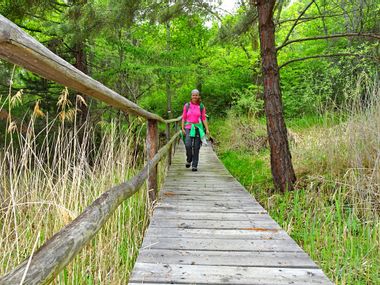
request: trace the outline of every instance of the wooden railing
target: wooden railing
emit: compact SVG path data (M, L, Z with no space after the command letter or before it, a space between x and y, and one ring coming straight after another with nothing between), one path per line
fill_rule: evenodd
M49 50L36 40L28 35L6 18L0 15L0 58L23 67L28 70L82 93L100 100L118 109L147 119L147 137L146 141L147 157L147 164L138 174L128 181L112 188L105 192L89 206L73 221L57 233L32 255L0 279L0 285L19 284L45 284L51 282L57 275L94 236L110 217L121 203L137 192L147 178L150 202L156 200L157 188L157 164L167 153L169 166L171 163L172 147L181 132L177 132L171 136L170 124L175 122L177 131L177 123L181 118L166 120L159 116L143 109L102 84L83 73ZM165 123L167 142L165 146L158 150L158 122Z

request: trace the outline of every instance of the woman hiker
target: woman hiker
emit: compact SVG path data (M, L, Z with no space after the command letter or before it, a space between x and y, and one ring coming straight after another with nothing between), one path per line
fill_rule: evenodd
M197 171L197 169L199 158L199 152L201 144L201 140L205 135L209 136L209 131L208 124L206 118L206 110L201 101L200 93L197 89L193 89L191 93L191 102L184 105L182 119L182 131L185 136L186 156L186 163L185 165L187 169L192 165L192 171Z

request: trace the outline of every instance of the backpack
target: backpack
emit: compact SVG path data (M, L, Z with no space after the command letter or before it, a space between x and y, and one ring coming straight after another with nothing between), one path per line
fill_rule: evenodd
M186 104L186 113L187 113L190 107L190 103L188 101ZM200 103L200 111L202 115L202 112L204 108L204 107L203 103Z

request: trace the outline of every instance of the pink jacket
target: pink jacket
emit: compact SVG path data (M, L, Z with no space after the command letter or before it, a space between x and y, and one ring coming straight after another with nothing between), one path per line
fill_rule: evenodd
M200 109L200 105L191 103L190 101L190 104L188 112L185 111L187 110L186 105L187 103L184 105L182 117L182 121L192 123L199 123L199 119L200 117L202 121L204 121L206 120L206 108L204 107L203 106L202 113L201 115ZM185 125L186 130L191 128L191 124L187 125Z

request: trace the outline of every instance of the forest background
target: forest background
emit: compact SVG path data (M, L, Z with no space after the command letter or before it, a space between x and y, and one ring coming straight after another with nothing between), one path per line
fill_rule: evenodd
M198 87L206 107L218 155L229 170L268 210L273 218L293 237L337 284L379 284L380 212L380 141L379 64L380 0L294 1L278 1L273 17L276 29L276 44L297 40L278 51L283 108L297 180L295 191L282 194L274 190L270 168L265 119L259 33L256 6L250 1L238 1L236 13L223 12L215 1L57 0L0 0L0 13L80 70L146 109L167 118L179 116L191 90ZM74 218L101 193L110 186L131 176L144 163L144 140L145 126L141 120L6 62L0 60L0 169L3 174L0 180L1 276L29 255L35 244L41 245L46 239ZM59 276L55 282L65 284L124 283L133 266L150 210L145 203L146 197L143 191L124 205L90 245ZM118 246L112 247L108 240L114 240Z

